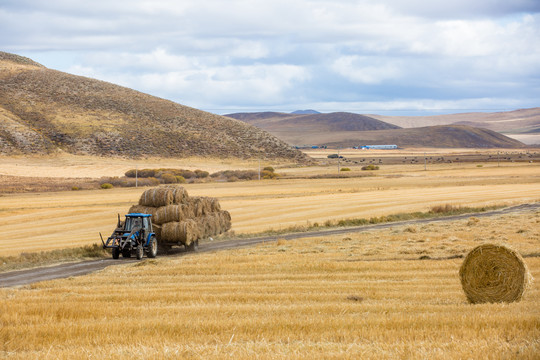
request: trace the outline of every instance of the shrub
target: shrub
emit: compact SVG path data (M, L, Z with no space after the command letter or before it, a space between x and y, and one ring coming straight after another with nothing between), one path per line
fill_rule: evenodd
M77 186L73 186L71 189L72 191L76 191L81 189Z
M364 166L360 169L365 170L379 170L379 166L371 164L369 165Z
M261 174L261 177L264 179L275 179L279 177L279 175L277 173L271 172L267 170L263 170Z
M173 184L178 182L177 177L174 175L170 173L166 173L161 176L161 181L165 184Z
M201 170L195 170L196 177L199 178L207 178L209 176L209 172Z
M327 156L327 158L334 159L340 158L339 157L339 155L337 154L331 154Z
M347 167L344 167L343 169L342 167L340 171L347 172L347 171L351 171L351 169Z
M112 184L108 183L104 183L99 186L103 189L112 189L114 186Z
M441 214L453 213L459 211L460 208L456 206L450 204L447 204L443 205L438 205L431 207L430 212L429 210L430 213Z
M275 169L273 167L269 166L266 167L265 168L264 166L263 171L267 171L273 173L275 172Z
M176 179L177 183L186 183L186 179L182 176L176 176Z
M181 170L177 172L177 175L184 177L186 179L196 178L197 177L196 173L190 170Z
M212 178L216 178L225 180L229 180L231 178L235 178L234 182L235 180L254 180L258 179L258 172L253 170L225 170L214 173L210 175Z

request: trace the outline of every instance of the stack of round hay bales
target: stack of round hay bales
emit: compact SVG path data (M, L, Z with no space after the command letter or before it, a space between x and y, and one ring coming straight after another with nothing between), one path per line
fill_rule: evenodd
M211 197L190 197L185 189L180 186L169 185L150 189L143 192L138 204L131 207L128 213L143 213L152 215L153 229L160 244L178 244L189 245L198 239L217 235L227 231L231 228L231 218L229 212L221 209L218 199Z
M519 253L514 250L502 245L485 244L477 247L470 251L466 257L460 269L459 273L463 289L469 301L474 304L481 303L513 302L521 300L526 290L530 285L532 281L532 277L525 263Z

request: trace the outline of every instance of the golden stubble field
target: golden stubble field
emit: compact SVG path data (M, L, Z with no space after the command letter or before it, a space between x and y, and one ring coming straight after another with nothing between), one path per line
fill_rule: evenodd
M536 281L520 303L469 305L461 289L457 271L463 259L433 260L462 254L477 245L486 242L504 243L521 251L534 277L540 278L540 261L538 257L540 211L528 211L522 213L486 218L475 218L445 223L403 226L377 231L291 241L278 240L250 248L151 260L111 267L87 276L44 282L15 289L0 289L0 357L22 359L112 358L117 359L254 359L397 359L537 359L540 352L540 285ZM429 256L432 260L418 260L420 256Z
M428 210L435 205L447 204L469 206L516 204L540 200L540 164L516 163L498 167L494 164L487 164L480 168L473 164L444 164L432 167L427 171L416 165L400 166L387 166L367 177L334 179L289 179L226 183L187 184L186 188L191 195L213 196L219 198L223 208L230 211L233 219L233 231L238 234L256 233L272 229L276 230L311 223L348 218L368 218L377 216ZM99 243L99 231L106 237L113 230L117 214L124 215L131 204L136 204L144 188L124 188L120 189L14 194L4 194L0 196L0 211L3 235L0 241L0 252L4 255L15 255L25 252L48 250ZM95 158L79 158L60 158L56 164L49 160L43 163L41 170L43 176L50 177L55 173L66 176L70 173L97 176L109 172L114 164L128 168L128 161L115 159L112 164L103 160L98 164ZM9 165L2 165L10 175L17 175L19 166L29 170L37 159L12 159ZM280 172L296 175L315 172L328 172L332 170L324 167L280 168ZM172 161L168 160L154 166L173 166ZM38 176L40 169L37 165L29 176ZM232 165L215 163L211 166L218 168Z

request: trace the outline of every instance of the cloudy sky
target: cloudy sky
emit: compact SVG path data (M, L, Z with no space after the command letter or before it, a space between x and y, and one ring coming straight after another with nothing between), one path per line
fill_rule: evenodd
M418 115L470 111L497 111L540 106L540 0L173 0L0 0L0 50L27 56L50 68L112 82L187 105L219 114L242 111L289 111L312 108L322 112L343 111L366 113Z

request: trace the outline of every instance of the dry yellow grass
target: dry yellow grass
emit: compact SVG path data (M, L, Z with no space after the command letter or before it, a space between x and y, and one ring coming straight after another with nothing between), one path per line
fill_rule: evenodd
M359 217L363 218L407 212L426 211L432 206L448 203L455 205L476 206L499 204L515 204L540 200L540 182L539 167L536 163L517 166L482 168L471 167L454 170L444 167L429 172L398 168L392 173L383 173L379 176L366 178L260 181L229 183L189 184L185 187L191 195L218 197L224 209L229 210L232 216L233 230L237 233L252 233L329 220ZM0 197L0 213L3 223L3 236L0 240L0 252L4 255L15 255L22 252L46 250L77 246L99 242L98 232L108 236L114 226L117 213L124 214L138 199L143 190L131 188L106 190L47 193L8 194ZM71 167L66 165L63 171Z
M469 305L461 288L457 272L463 259L439 260L410 260L426 254L443 257L460 253L487 239L508 243L526 253L538 249L540 213L529 212L503 217L418 226L414 229L402 227L365 234L353 234L293 241L272 242L251 248L172 258L164 258L108 268L98 273L78 278L51 281L15 289L0 289L0 357L23 359L69 359L73 358L156 359L190 358L195 359L314 359L384 359L407 358L438 359L536 359L540 350L540 284L536 282L520 303ZM540 258L528 256L525 260L536 278L540 277Z

